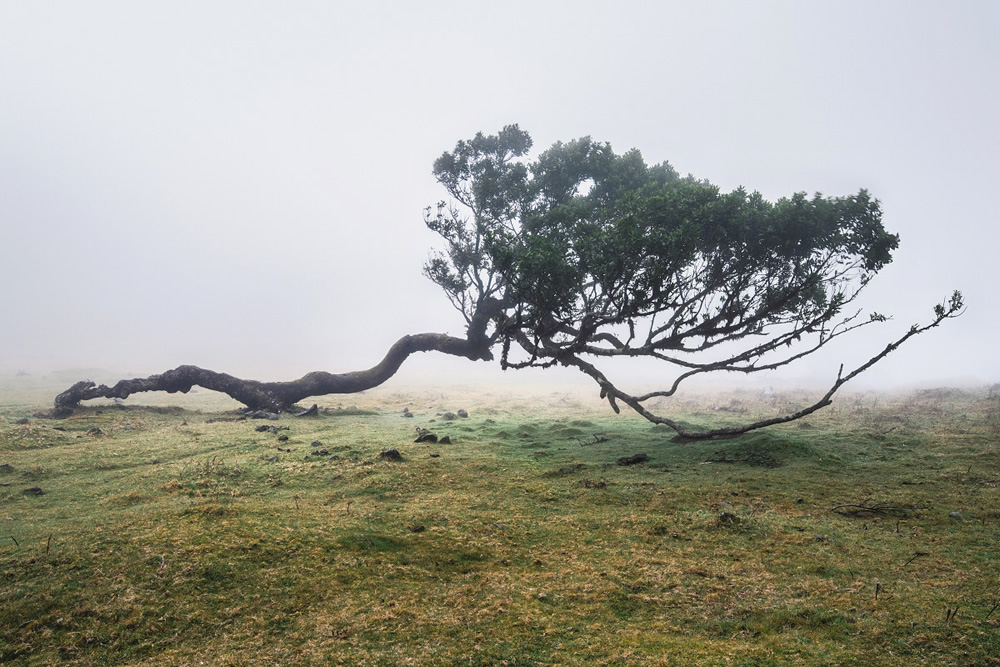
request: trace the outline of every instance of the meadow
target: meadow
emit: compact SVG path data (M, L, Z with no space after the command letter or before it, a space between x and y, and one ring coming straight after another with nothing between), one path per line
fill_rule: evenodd
M670 431L610 408L590 394L455 387L384 388L358 395L320 397L317 417L246 420L230 399L204 391L186 396L138 395L120 405L96 400L63 421L36 417L60 387L20 377L0 387L0 663L19 665L1000 665L1000 394L987 388L840 395L834 406L801 421L730 440L675 444ZM724 424L805 404L804 395L747 391L709 391L673 401L671 411L691 424ZM436 433L438 441L415 442L418 427ZM625 466L618 460L639 454L647 460Z

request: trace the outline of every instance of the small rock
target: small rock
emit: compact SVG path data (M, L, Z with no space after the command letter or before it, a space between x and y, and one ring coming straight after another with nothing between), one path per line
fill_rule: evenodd
M447 435L442 437L437 441L441 444L451 444L452 442L449 435L448 437Z
M948 514L950 519L957 521L965 521L963 514L959 511L953 511Z
M5 464L0 465L0 473L10 473L14 471L13 465L9 464L5 463Z
M314 447L321 447L323 443L321 441L315 440L311 442L311 446Z
M279 452L283 452L290 453L292 450L289 448L285 448L277 447L277 449Z
M802 498L798 498L795 500L796 504L802 504L804 501L804 499Z
M617 459L617 465L624 466L633 465L647 461L649 457L645 452L631 456L621 457Z
M87 435L93 436L95 437L103 435L103 431L97 427L93 427L87 431Z
M572 473L575 471L575 468L570 466L566 466L559 469L559 473L564 475Z
M467 411L463 409L459 409L458 411L457 409L457 416L460 418L468 418L469 416L468 412Z
M313 450L310 454L317 456L322 456L327 455L329 454L328 450L324 449L320 449L318 450Z
M294 414L295 418L296 417L318 416L318 404L314 404L312 407L304 411Z
M275 433L277 432L277 428L273 426L269 425L259 425L255 427L255 432L268 432Z
M456 414L451 412L446 412L441 415L442 419L449 421L456 419Z
M409 527L409 530L414 533L417 533L424 532L426 529L424 525L414 525Z
M289 438L289 436L287 435L282 435L278 437L278 441L282 442L286 442Z
M22 493L26 495L33 495L40 496L46 494L41 488L37 487L31 487L23 490Z
M404 419L405 418L412 418L415 416L411 413L407 412L403 414Z
M27 418L22 418L15 421L15 424L20 425L25 425L29 423L31 421Z
M339 455L331 455L328 460L334 461L335 460L339 460Z
M437 442L438 440L437 435L425 429L417 427L417 436L415 442Z
M278 455L274 455L267 459L267 462L272 463L277 462L279 459Z
M403 458L399 451L395 448L383 449L380 454L380 458L387 460L397 461L401 461Z
M132 424L127 424L123 426L124 430L133 430L134 428Z
M428 455L432 458L436 458L440 457L440 453L434 452L433 452Z

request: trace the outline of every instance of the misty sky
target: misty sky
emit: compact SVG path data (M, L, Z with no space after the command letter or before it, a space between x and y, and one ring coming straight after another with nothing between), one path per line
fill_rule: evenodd
M423 331L464 332L463 319L419 271L436 239L422 224L421 210L444 196L430 173L433 160L460 140L516 122L532 134L537 148L586 135L705 178L727 191L742 185L773 199L800 191L846 196L866 187L883 202L885 226L902 237L895 260L869 287L862 305L893 316L893 321L842 342L784 377L833 380L838 364L863 361L920 321L956 287L966 294L967 314L910 342L867 374L867 381L887 385L1000 380L997 209L994 201L1000 151L1000 3L983 2L580 2L172 2L0 0L0 373L103 366L144 375L187 363L259 379L292 379L309 370L351 371L372 365L400 335ZM500 375L499 367L426 355L405 366L401 379L434 375L488 379Z

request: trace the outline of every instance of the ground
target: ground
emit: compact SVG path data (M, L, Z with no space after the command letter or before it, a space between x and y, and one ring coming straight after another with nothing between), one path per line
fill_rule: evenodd
M849 395L812 418L733 440L677 445L666 431L631 415L616 416L595 397L577 393L458 387L401 389L390 386L360 395L319 398L319 417L242 421L229 399L205 392L184 396L140 395L119 406L97 400L64 421L33 418L51 397L40 378L11 378L0 394L0 661L13 664L256 665L325 664L893 665L1000 664L1000 503L1000 401L985 389ZM806 403L806 395L749 391L701 393L672 407L688 423L722 423ZM414 443L418 426L453 441ZM648 460L620 466L617 459L643 453ZM400 462L379 456L388 447L401 452Z

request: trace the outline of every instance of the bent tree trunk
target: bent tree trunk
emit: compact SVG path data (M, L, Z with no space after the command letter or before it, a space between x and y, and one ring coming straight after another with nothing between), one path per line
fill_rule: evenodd
M89 381L78 382L56 397L52 416L59 418L70 416L82 400L98 398L125 398L134 393L149 391L188 392L195 385L224 393L252 409L285 410L307 397L360 392L378 386L391 378L410 355L417 352L436 351L473 360L493 360L491 348L498 341L499 329L491 335L486 334L487 325L504 307L503 301L485 297L469 321L468 336L464 339L437 333L426 333L404 336L393 345L380 363L370 369L340 374L316 371L290 382L263 382L242 379L226 374L187 365L151 377L123 380L110 387ZM678 433L678 442L733 437L755 430L803 418L831 404L833 396L842 386L880 361L912 337L936 327L943 321L960 315L963 309L962 293L955 291L949 303L935 306L935 318L924 326L913 325L907 332L869 360L846 374L842 365L834 383L818 401L795 412L738 426L691 431L675 420L651 412L644 403L652 397L673 395L684 375L669 390L636 395L623 391L609 380L605 374L570 350L557 355L553 363L576 368L596 381L604 397L616 413L620 411L619 401L650 422L667 425ZM767 366L736 369L724 364L706 365L705 370L754 372L765 370ZM537 350L534 344L526 340L521 344L529 351Z
M81 401L96 398L126 398L133 393L156 391L188 393L194 385L223 393L253 409L283 410L308 397L330 394L344 394L360 392L382 384L394 375L405 360L413 353L435 351L476 360L491 360L490 341L480 336L470 336L467 340L436 333L423 333L404 336L394 344L380 363L366 370L337 374L320 371L311 372L299 379L286 382L262 382L243 379L191 365L184 365L157 375L120 381L112 386L98 385L91 381L78 382L55 398L53 416L59 418L71 415Z

